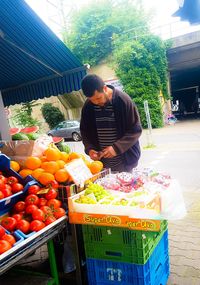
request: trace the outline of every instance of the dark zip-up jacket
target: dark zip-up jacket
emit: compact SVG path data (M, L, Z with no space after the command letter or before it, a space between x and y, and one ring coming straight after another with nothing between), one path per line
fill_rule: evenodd
M107 86L113 90L112 101L115 116L117 131L117 141L112 145L115 150L117 154L123 154L126 168L129 170L132 168L137 166L139 158L141 153L138 139L142 133L142 129L138 112L136 106L128 95L120 90L116 89L112 86ZM96 125L96 121L94 109L94 105L87 99L82 109L80 128L81 134L85 148L85 151L88 155L91 148L97 151L101 150L98 142L98 138Z

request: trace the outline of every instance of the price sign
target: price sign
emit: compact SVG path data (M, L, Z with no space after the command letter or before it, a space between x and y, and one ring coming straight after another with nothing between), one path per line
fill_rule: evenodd
M80 157L79 159L75 159L71 162L65 165L65 168L70 175L73 179L74 183L78 186L84 187L84 182L92 177L92 173L91 172L84 162Z

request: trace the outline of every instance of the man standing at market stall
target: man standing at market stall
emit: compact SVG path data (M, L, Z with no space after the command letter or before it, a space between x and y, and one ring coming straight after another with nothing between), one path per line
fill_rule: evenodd
M112 171L130 171L137 166L140 155L140 146L138 140L142 132L142 129L138 112L136 106L128 95L110 85L105 85L104 81L99 76L92 74L85 76L82 81L81 86L84 94L87 98L82 110L80 128L84 146L85 146L85 152L94 160L101 160L103 163L105 168L111 168Z

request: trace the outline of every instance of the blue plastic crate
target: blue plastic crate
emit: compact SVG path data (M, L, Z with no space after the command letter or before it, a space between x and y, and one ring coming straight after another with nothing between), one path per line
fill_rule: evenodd
M88 285L113 285L117 284L124 285L166 285L169 274L169 266L168 243L168 231L166 231L149 259L144 265L138 265L129 263L115 262L106 260L92 259L88 258L86 259L88 280Z
M0 154L0 169L6 177L11 176L13 176L17 178L18 180L24 187L23 191L21 191L13 195L0 200L0 216L8 212L16 202L20 200L23 195L27 192L28 188L32 185L37 184L37 182L33 177L29 176L24 179L16 172L10 168L10 160L6 155L2 154Z
M37 232L34 232L36 231L31 232L28 234L23 233L21 230L18 230L16 231L18 235L19 235L24 239L26 239L30 237Z
M13 237L14 236L16 241L14 245L12 246L15 246L22 242L24 239L17 231L15 231L12 233ZM7 230L4 231L8 234L11 234L11 233Z

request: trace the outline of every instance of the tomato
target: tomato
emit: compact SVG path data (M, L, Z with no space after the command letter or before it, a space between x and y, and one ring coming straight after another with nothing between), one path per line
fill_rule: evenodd
M18 183L18 179L16 177L12 176L11 176L7 178L7 184L12 185L16 183Z
M44 212L40 209L37 209L33 211L32 214L32 218L35 220L44 221L45 220L45 216Z
M30 229L30 223L27 221L23 219L19 221L18 220L16 227L17 229L22 231L22 232L26 234Z
M5 229L1 226L0 227L0 240L1 238L5 233Z
M3 235L1 239L4 240L5 240L11 244L12 247L16 242L16 241L13 235L9 234L4 234L6 235Z
M31 205L32 204L37 205L39 203L39 199L38 196L35 195L35 194L31 194L27 196L25 200L26 205Z
M22 191L23 191L24 187L22 184L18 183L14 183L12 186L12 192L15 193Z
M54 222L55 220L56 222L56 218L52 216L48 216L45 221L45 224L46 226Z
M37 194L37 193L41 188L37 185L31 185L28 190L28 193L31 194Z
M0 177L0 181L5 184L7 183L7 178L1 174Z
M58 182L55 180L53 180L49 182L47 186L47 188L53 189L57 189L59 186Z
M17 221L12 217L6 217L2 219L1 224L3 227L9 231L13 231L16 227Z
M33 212L34 211L38 209L39 208L35 205L28 205L25 210L26 213L28 214L32 214Z
M24 201L20 201L16 203L14 207L14 212L18 212L17 213L21 212L25 210L25 205L26 205Z
M57 209L56 208L54 212L54 216L57 220L58 219L61 217L66 215L66 213L64 209L62 208L58 208Z
M0 200L4 198L4 193L3 195L2 191L0 191Z
M47 206L43 206L40 208L44 213L46 215L53 215L51 208Z
M36 232L44 228L45 226L45 225L42 221L36 220L35 220L31 222L30 225L30 230L32 231L36 231Z
M6 184L4 184L4 185L1 189L1 191L3 194L5 198L11 196L12 194L12 190L11 192L12 189L10 185Z
M47 206L51 208L53 210L61 207L61 201L60 201L56 199L51 199L47 202Z
M13 214L12 216L17 222L22 219L23 215L24 214L19 213L17 214Z
M55 189L51 189L48 191L49 192L45 194L45 197L47 200L54 199L56 198L58 193L57 192Z
M0 254L1 254L7 251L12 247L10 243L8 241L4 240L0 240Z
M44 198L39 198L38 208L39 207L41 207L46 205L47 204L47 200Z

